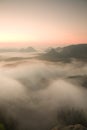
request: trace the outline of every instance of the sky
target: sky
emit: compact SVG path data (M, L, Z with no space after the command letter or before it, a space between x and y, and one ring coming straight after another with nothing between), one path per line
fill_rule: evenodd
M87 43L87 0L0 0L0 47L22 47L26 46L41 47L56 46L60 46L68 44Z

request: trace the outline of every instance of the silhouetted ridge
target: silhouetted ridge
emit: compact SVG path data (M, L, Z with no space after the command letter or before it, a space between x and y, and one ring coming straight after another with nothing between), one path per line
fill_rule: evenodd
M81 44L77 45L73 45L62 48L64 49L60 52L60 56L65 58L69 58L67 57L72 58L87 58L87 44Z
M24 52L36 52L36 50L32 47L26 47L28 48L23 48L19 51Z
M43 60L56 61L62 61L67 62L72 60L70 59L84 60L86 61L87 59L87 44L79 44L77 45L72 45L61 48L58 48L52 49L48 52L44 54L42 54L39 58Z

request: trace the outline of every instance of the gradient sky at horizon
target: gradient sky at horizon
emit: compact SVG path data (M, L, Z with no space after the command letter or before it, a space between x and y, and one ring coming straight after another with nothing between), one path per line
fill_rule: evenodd
M87 0L0 0L0 47L13 47L13 46L17 47L24 46L28 46L26 45L37 47L52 46L60 46L66 44L83 43L87 43Z

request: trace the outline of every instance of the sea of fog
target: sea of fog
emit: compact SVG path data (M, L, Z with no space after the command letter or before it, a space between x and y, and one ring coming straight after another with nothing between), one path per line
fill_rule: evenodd
M1 57L0 64L0 111L6 123L11 121L15 122L15 130L48 130L56 124L57 119L57 115L58 109L59 109L65 106L79 109L83 109L86 113L87 106L86 101L87 103L87 91L86 87L83 87L82 82L83 84L84 80L85 79L81 78L79 80L79 76L82 77L87 75L87 65L86 63L78 62L73 62L65 64L63 63L57 63L38 60L34 58L30 59L26 58L27 57L31 57L32 54L27 53L23 53L19 55L18 53L8 53L10 54L2 53L4 54L0 54L0 59ZM16 60L17 57L21 57L21 60L19 59ZM15 60L11 58L15 56ZM76 78L69 78L71 77L78 77Z

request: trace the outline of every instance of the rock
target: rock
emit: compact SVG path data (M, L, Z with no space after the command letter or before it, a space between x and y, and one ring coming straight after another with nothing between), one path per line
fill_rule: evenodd
M59 128L57 127L56 127L51 130L87 130L87 128L79 124L75 125L71 125L64 127Z

